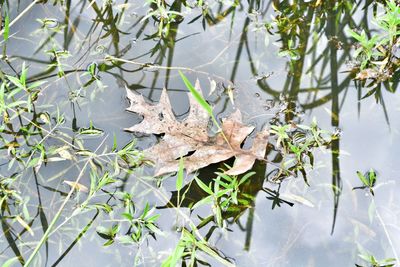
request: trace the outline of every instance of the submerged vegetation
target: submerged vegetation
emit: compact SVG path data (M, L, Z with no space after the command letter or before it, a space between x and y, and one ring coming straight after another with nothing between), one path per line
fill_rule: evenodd
M389 180L372 168L364 173L347 166L353 161L341 147L344 136L353 129L354 122L343 123L343 114L357 114L362 119L361 105L373 95L383 111L384 122L397 134L396 123L389 120L398 110L395 94L399 82L400 38L400 7L398 1L259 1L210 1L152 0L140 5L133 1L37 0L33 1L0 1L2 24L2 51L0 75L0 214L2 237L0 241L0 266L82 266L82 255L87 255L91 265L154 266L328 266L336 264L362 266L395 266L399 264L398 221L398 177ZM311 235L335 239L336 244L323 246L320 239L307 240L307 228L316 224ZM389 107L384 100L382 88L393 94ZM334 215L327 228L326 209ZM375 153L361 151L364 161ZM334 246L343 246L349 251L333 251ZM352 89L356 96L357 113L352 98ZM362 142L361 137L353 137L352 143ZM378 166L379 170L399 164ZM368 168L363 163L353 168ZM382 126L368 126L371 131ZM340 206L341 200L351 207ZM367 193L367 201L360 192Z

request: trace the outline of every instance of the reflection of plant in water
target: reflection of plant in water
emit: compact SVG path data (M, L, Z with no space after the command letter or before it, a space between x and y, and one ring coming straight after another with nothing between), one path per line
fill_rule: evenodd
M178 174L177 191L175 191L166 207L189 207L192 213L198 212L198 208L204 205L211 205L211 214L203 215L198 215L200 222L194 229L200 229L209 224L207 237L211 237L216 228L227 229L231 223L239 223L239 220L247 209L251 215L253 213L255 198L258 192L262 191L267 194L266 198L272 201L272 209L280 207L282 203L293 207L293 203L285 200L280 197L280 184L277 190L270 189L264 186L265 178L265 166L256 172L251 172L241 176L227 175L227 171L231 168L227 165L222 169L215 173L216 178L210 180L206 177L201 177L201 169L199 175L194 177L195 183L191 182L182 188L183 174L183 162L181 159ZM331 142L327 138L328 133L319 129L315 122L311 126L299 125L286 125L271 127L271 133L274 135L271 141L273 149L280 155L280 159L266 162L273 166L279 160L283 164L276 167L277 173L271 172L275 175L266 176L272 181L281 183L284 179L297 174L298 171L302 173L306 181L306 164L313 165L313 157L312 152L313 148L327 146ZM176 260L177 255L183 255L184 248L182 247L181 240L173 255L169 256ZM251 227L249 226L246 241L246 249L249 248L251 236ZM248 225L252 224L252 216L249 215L248 221ZM275 119L279 122L279 118ZM279 112L278 117L281 116Z
M38 3L43 3L45 4L49 2L50 1L53 5L57 5L58 4L63 5L65 1L66 0L39 0Z
M89 228L99 214L99 212L110 213L118 207L124 207L126 212L122 214L123 221L129 223L128 232L121 239L126 243L129 236L133 242L139 242L146 238L143 231L147 229L151 232L158 231L154 223L158 216L150 216L150 211L149 206L146 206L142 214L137 218L133 217L133 204L126 194L121 194L121 200L118 194L110 192L107 188L115 185L117 176L122 172L130 172L129 167L125 167L128 163L133 169L142 164L142 160L141 153L134 148L134 143L131 143L118 151L115 143L113 148L110 152L105 151L101 153L97 154L97 150L93 151L83 146L83 142L77 138L78 148L74 154L81 159L83 163L80 173L74 182L68 182L72 187L56 214L47 226L44 234L32 253L26 263L27 266L33 262L41 246L46 243L49 236L76 217L89 211L97 211L88 225ZM55 223L59 221L66 205L72 198L75 191L87 191L89 193L84 201L79 203L79 197L77 200L79 205L55 228ZM109 233L106 245L111 244L121 227L117 224L105 231L106 228L99 228L98 231L104 239ZM87 168L90 168L90 189L81 190L84 186L80 185L79 183ZM82 236L80 234L75 241L70 245L71 249ZM109 199L105 202L100 199L105 197ZM57 261L61 260L65 255L63 253ZM108 204L115 199L116 204ZM85 233L88 228L84 228ZM74 160L73 158L68 160Z
M32 235L33 233L32 229L30 228L31 222L28 222L32 219L27 208L27 199L22 196L15 184L21 176L15 173L9 177L0 176L0 210L2 221L2 227L7 228L14 224L15 221L19 223L22 227ZM9 239L10 235L4 235Z
M267 20L265 24L270 25L268 31L277 32L280 45L280 51L288 55L292 52L291 59L288 63L290 70L285 82L278 88L273 88L269 83L268 79L257 80L258 87L278 99L283 92L291 101L298 101L300 106L307 111L321 106L327 103L331 102L332 127L340 127L340 110L345 102L350 83L355 76L351 74L341 74L340 70L346 67L346 60L352 58L350 49L353 41L348 38L341 29L360 27L369 33L370 10L376 11L377 1L273 1L275 15L272 21ZM334 205L332 231L334 230L341 192L342 184L340 168L340 139L333 136L331 144L332 164L332 189L334 197ZM255 65L247 32L243 31L242 36L249 59L250 67L254 76L258 76L261 68ZM380 86L374 88L376 92L375 96L381 100L386 119L389 123L389 120L385 105L381 97ZM294 114L288 113L283 124L289 124ZM356 11L360 18L357 22L353 15ZM295 105L290 105L289 109L294 110ZM359 88L359 99L361 99L361 88ZM361 101L358 105L359 113L361 108ZM397 86L396 80L392 88ZM302 85L304 80L309 82L304 82L307 86ZM236 77L234 72L231 77Z
M4 177L2 176L0 180L0 195L1 199L0 202L0 206L2 210L10 211L10 208L8 207L9 203L8 200L12 200L12 202L17 203L17 204L22 202L22 198L20 194L13 185L13 184L18 176L19 175L15 174L10 177Z
M53 57L51 61L55 63L51 63L48 67L51 69L52 68L57 68L58 70L58 76L61 77L65 75L64 70L64 65L62 62L63 60L68 58L70 55L69 51L63 50L57 50L53 48L53 49L50 50L46 52Z
M32 140L35 136L43 136L42 132L40 129L41 125L45 125L49 123L49 118L46 112L40 113L35 111L41 107L35 105L40 90L45 81L40 81L32 83L27 83L27 70L23 64L20 76L18 77L7 75L0 86L0 111L2 114L2 118L0 130L1 135L0 139L4 145L0 149L6 149L11 158L8 166L11 168L16 160L17 161L27 166L32 166L32 161L35 161L34 156L36 149L40 149L40 144ZM32 151L25 151L23 147L23 143L34 148Z
M88 127L77 127L75 113L72 129L64 124L70 119L61 114L57 106L39 106L38 101L43 85L40 81L58 76L68 84L70 101L73 107L85 99L86 88L92 84L102 87L100 76L112 75L132 89L143 88L144 78L135 84L125 77L126 73L140 73L147 78L149 72L141 72L154 65L152 90L159 80L160 69L165 69L167 86L174 57L175 44L186 37L179 38L178 27L181 22L201 23L203 27L215 25L232 15L231 32L237 12L247 5L249 16L253 16L253 24L245 20L231 77L234 83L238 63L244 50L248 53L250 68L257 80L257 85L277 99L282 92L294 102L289 104L283 116L272 122L268 159L268 174L265 178L266 165L260 162L256 163L255 172L242 176L229 176L220 171L216 174L201 170L194 181L184 184L183 168L178 171L176 190L169 199L163 195L167 207L189 208L194 213L202 211L198 207L206 203L211 205L213 211L204 218L199 217L198 225L181 214L190 223L180 229L181 237L171 256L166 259L163 266L174 266L180 263L193 266L210 262L209 257L226 265L232 264L210 242L215 229L227 229L233 222L246 232L245 250L250 248L251 231L256 195L262 190L275 208L283 204L294 205L280 197L281 181L299 173L306 179L306 171L313 166L313 148L328 146L332 147L332 179L336 210L340 192L339 141L337 133L330 135L313 123L308 127L295 119L297 103L305 109L312 109L332 100L332 126L339 127L339 112L346 96L340 102L339 93L346 90L351 79L338 80L338 70L349 56L349 41L339 29L357 26L352 17L355 10L362 6L360 1L271 1L267 3L260 1L150 1L152 11L146 15L133 17L129 2L117 6L111 1L77 1L76 7L71 7L72 1L39 1L60 4L65 15L64 22L48 19L41 19L40 31L33 32L44 36L35 54L46 49L52 58L43 61L20 57L27 61L48 66L46 70L28 79L25 68L3 78L0 93L0 110L3 116L0 129L2 145L1 157L12 171L18 170L18 175L11 173L2 175L0 182L1 193L2 223L5 239L23 264L29 245L25 233L47 232L39 246L49 246L48 237L59 231L64 226L92 213L93 217L54 264L58 264L92 226L98 215L110 216L109 224L103 222L96 232L109 244L115 242L143 246L149 236L161 235L157 226L158 213L148 205L139 206L134 199L136 194L124 188L129 174L142 164L143 157L132 142L119 151L116 143L111 150L105 148L100 152L94 151L86 137L91 137L94 143L107 132L87 122ZM256 32L277 30L282 42L280 55L289 55L291 70L282 88L270 88L267 76L261 76L252 58L251 43L246 37L250 27L256 28ZM135 27L135 40L148 33L147 27L153 23L157 26L143 39L154 41L155 47L148 53L137 57L150 56L151 63L144 63L134 70L126 69L122 61L92 59L96 45L112 57L121 58L134 47L134 42L124 45L122 38ZM84 182L78 183L64 180L72 187L70 196L53 184L61 184L67 169L52 177L41 177L46 167L67 163L79 170L88 168L83 174L90 174L90 186L86 196ZM53 217L39 195L42 190L61 196L64 201L74 205L71 215L66 208L60 217ZM376 47L381 54L372 55L361 75L375 75L368 64L387 67L389 63L384 61L385 53L397 54L396 38L388 38L386 46ZM83 34L79 32L79 24L83 17L75 13L88 9L96 14L89 22L89 30ZM393 23L397 21L387 13L378 23L392 37L398 35ZM264 15L272 2L278 14L271 23L258 18ZM17 190L15 185L31 173L34 177L33 187L23 185ZM373 192L374 181L369 174L362 176L363 187ZM37 215L31 216L32 200L20 197L26 193L38 200ZM78 88L67 80L71 73L84 73L77 76ZM49 233L49 215L61 224ZM311 78L310 87L302 88L301 83L306 72ZM319 41L325 32L329 46L320 50ZM265 187L265 180L280 183L275 191ZM247 227L241 227L239 220L248 210ZM67 59L79 57L77 64L66 65ZM204 238L197 232L208 227L208 232ZM78 50L69 45L82 40ZM384 64L380 65L370 59L383 59ZM381 264L369 256L368 261L372 264ZM6 59L5 63L13 70L12 62ZM366 10L369 4L375 5L377 1L367 1ZM79 79L86 76L82 86ZM155 192L159 189L148 186ZM165 56L167 66L163 66ZM305 68L309 58L311 63ZM321 70L315 68L319 63ZM80 230L80 224L74 224Z
M94 127L91 122L89 128L82 128L75 134L62 127L66 121L57 106L50 105L42 106L37 104L44 81L29 82L27 76L27 68L23 65L20 73L14 76L4 75L0 88L0 110L2 117L0 128L2 145L0 157L8 167L4 174L11 172L8 177L2 176L0 180L1 214L1 223L6 240L12 249L21 264L31 264L42 245L48 246L48 237L58 229L78 216L89 211L96 211L94 216L82 233L87 231L100 212L110 213L114 207L107 203L115 198L114 194L105 189L116 183L116 177L124 170L128 172L142 164L142 156L140 151L136 150L133 141L118 151L116 140L111 151L104 150L100 154L86 146L85 139L89 136L97 138L103 136L103 130ZM54 164L53 162L70 162L72 166L56 175L53 179L60 178L75 166L80 170L80 174L75 181L59 181L72 186L69 194L47 185L47 181L41 176L42 171L46 166ZM125 220L130 222L130 229L127 233L137 241L145 239L143 228L150 229L153 233L157 229L154 223L156 217L149 216L149 209L147 205L145 210L139 218L128 218L130 212L124 215ZM59 194L64 197L63 202L57 214L49 222L46 214L47 210L42 204L40 187ZM37 223L42 227L44 234L27 261L22 249L26 244L23 238L25 233L32 234L38 232ZM32 211L29 207L33 205L31 199L22 196L31 190L28 181L21 186L19 180L33 174L35 179L34 183L39 202L36 215L32 215ZM87 198L74 209L71 215L61 214L64 210L66 204L75 198L79 204L82 194L88 190ZM79 181L89 166L91 170L91 181L89 190ZM83 234L80 234L65 253L66 253L76 244ZM121 205L127 203L126 198L121 197ZM108 201L100 201L99 197L107 197ZM61 221L61 217L65 219L55 228L55 223ZM19 230L15 223L19 224L23 230ZM63 254L57 261L61 260L67 254ZM13 186L19 183L18 190Z

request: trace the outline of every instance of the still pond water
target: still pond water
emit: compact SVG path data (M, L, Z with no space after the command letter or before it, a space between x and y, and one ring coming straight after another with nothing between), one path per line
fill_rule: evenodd
M304 125L316 120L320 128L333 132L340 132L339 138L328 148L314 149L314 168L308 170L309 187L301 177L284 179L280 189L281 198L294 203L274 208L263 187L278 188L263 179L273 168L257 163L254 186L247 192L255 197L254 202L237 219L227 218L227 229L214 230L208 242L238 266L352 266L363 261L358 257L361 247L380 259L400 256L400 159L398 152L400 145L400 98L399 94L381 90L384 106L371 97L359 100L368 89L358 87L348 72L354 41L346 35L345 28L363 25L371 19L372 5L364 9L365 0L353 6L350 20L347 14L337 15L341 10L321 10L309 3L319 1L297 1L299 19L306 21L299 27L295 54L291 57L278 55L283 42L290 34L271 29L269 33L263 25L279 15L271 1L241 1L238 7L230 9L230 1L208 1L216 19L213 25L200 19L188 24L202 12L198 9L182 9L185 20L171 23L170 35L162 41L156 36L148 38L159 31L154 19L142 20L150 7L143 1L115 1L106 9L102 1L68 0L62 5L56 1L36 4L11 27L7 48L8 63L2 59L2 73L12 74L14 69L19 72L24 61L29 70L28 79L48 81L38 99L40 104L57 105L66 118L64 131L71 133L92 124L105 132L101 137L86 138L87 145L95 150L102 141L110 147L115 137L121 147L136 137L138 148L145 149L155 142L155 137L131 134L123 130L141 121L140 116L127 112L126 87L157 103L162 88L166 86L175 114L183 119L189 108L185 87L177 72L181 69L192 82L198 78L216 117L223 118L237 108L242 111L245 122L260 129L268 125L281 105L278 100L285 98L296 104L296 110ZM48 243L42 247L32 266L135 266L158 266L172 253L181 235L175 230L184 223L174 209L158 209L154 212L160 215L157 224L164 234L154 239L150 237L136 245L114 244L104 247L104 241L96 232L96 226L113 225L108 214L99 215L77 243L69 247L95 215L94 211L87 211L69 220L50 235ZM63 181L76 179L81 169L67 160L41 166L36 183L31 171L26 171L17 185L24 198L30 198L28 209L34 217L38 205L42 205L46 220L51 221L66 196L58 192L68 192L69 188ZM121 178L125 190L132 192L136 206L140 211L148 201L151 206L163 207L167 202L159 193L169 197L174 190L175 178L168 178L158 190L155 181L143 177L152 172L147 168L138 173ZM26 232L14 243L26 260L44 232L38 216L30 226L33 236ZM378 177L374 198L375 206L371 207L371 196L365 190L351 190L361 185L356 172L365 172L372 168L377 171ZM53 56L47 52L52 49L69 51L70 57L61 59L66 76L59 78L56 70L48 67ZM105 63L109 68L98 72L101 84L95 82L83 90L87 77L82 76L91 64L101 65ZM15 250L4 232L0 241L0 263L15 256ZM64 221L86 197L82 191L68 203L56 227ZM30 0L10 1L10 19L14 18L29 6ZM0 170L3 176L12 174L4 160ZM205 216L211 212L205 205L196 213ZM213 167L200 171L200 176L212 175ZM213 266L221 266L219 262L202 255ZM80 182L88 187L91 181L85 175ZM210 80L216 81L216 89L210 94ZM321 27L313 26L323 16L326 20ZM48 19L49 27L43 28L39 19ZM14 223L13 238L22 228ZM111 56L128 62L104 60ZM180 208L188 216L190 210ZM208 230L200 229L205 236ZM339 18L335 25L334 15Z

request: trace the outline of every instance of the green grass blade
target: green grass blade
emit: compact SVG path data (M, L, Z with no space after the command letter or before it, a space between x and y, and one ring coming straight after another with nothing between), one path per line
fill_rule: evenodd
M213 194L212 190L198 178L196 177L195 176L195 180L200 188L207 193L211 195Z
M9 37L9 15L7 12L5 15L4 25L4 29L3 36L5 42L7 42L7 41Z
M221 127L213 114L213 110L212 108L206 101L203 97L195 88L192 84L187 78L180 70L179 73L184 83L195 99L206 111L210 116L211 117L214 124L215 124L225 140L231 149L233 149L232 148L229 141L225 135Z
M369 186L369 182L368 181L365 177L361 172L357 171L357 174L362 183L366 186Z
M176 190L179 191L181 190L183 186L184 174L184 164L183 159L181 156L179 163L179 167L177 175L176 186Z
M212 108L206 101L200 93L196 90L192 84L187 78L180 70L179 73L182 79L186 86L189 90L198 103L209 113L209 115L213 117L213 113Z

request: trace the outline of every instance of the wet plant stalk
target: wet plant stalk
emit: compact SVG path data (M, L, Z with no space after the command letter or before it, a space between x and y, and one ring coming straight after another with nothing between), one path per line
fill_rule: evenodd
M41 239L31 255L24 265L24 267L29 267L32 262L36 256L40 249L42 245L46 242L51 231L53 227L54 227L66 205L70 199L74 191L76 190L75 187L71 187L71 189L57 212L55 216L48 226L47 230L46 231L43 235ZM90 161L94 157L89 157L86 162L75 181L75 184L79 183L80 180L83 176L88 165ZM103 143L105 142L106 138L100 143L100 144L96 150L100 148Z

